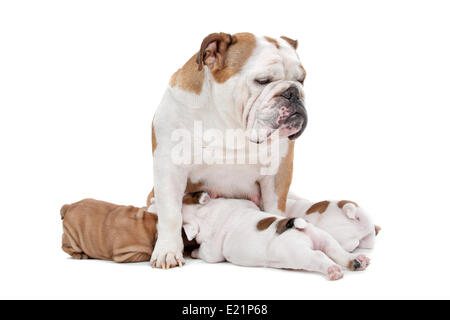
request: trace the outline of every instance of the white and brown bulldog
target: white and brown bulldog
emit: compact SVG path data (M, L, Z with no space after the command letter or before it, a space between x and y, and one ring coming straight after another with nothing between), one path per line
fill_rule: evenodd
M158 216L158 239L151 258L151 265L161 268L170 268L183 263L183 244L181 234L182 222L181 209L184 192L206 191L214 197L241 198L251 200L267 212L281 215L286 209L286 200L292 176L294 139L300 136L307 123L303 87L305 71L296 52L297 42L286 37L275 38L259 37L249 33L228 34L215 32L204 39L198 52L181 68L173 75L153 119L152 132L154 175L154 189L148 198L156 197Z

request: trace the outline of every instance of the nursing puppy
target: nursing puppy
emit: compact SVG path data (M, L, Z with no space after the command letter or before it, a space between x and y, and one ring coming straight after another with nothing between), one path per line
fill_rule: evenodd
M279 214L285 211L287 194L291 182L294 145L293 141L305 130L307 117L304 101L303 83L306 75L297 53L297 41L285 37L273 38L256 36L250 33L240 33L232 35L224 33L213 33L204 38L198 51L173 75L153 118L152 133L154 188L147 199L156 198L158 217L158 238L151 260L152 265L161 268L177 266L183 263L183 244L180 234L182 223L181 209L184 192L206 191L213 196L231 198L250 199L269 212ZM275 148L267 160L251 163L250 159L261 154L252 150L254 146ZM228 144L221 139L214 140L205 133L214 133L226 137L231 129L237 138ZM182 149L180 162L174 160L174 150L179 155L180 147L186 145L189 151ZM202 160L206 154L217 156L212 162ZM234 154L231 164L224 154ZM245 159L244 163L239 163L236 159Z
M76 259L93 259L112 260L116 262L136 262L149 261L157 238L157 224L158 218L153 206L149 209L154 211L149 213L146 208L118 205L93 199L85 199L75 203L63 205L60 212L63 223L62 250ZM204 203L205 195L199 193L185 195L183 201L186 205ZM195 242L187 240L183 233L184 246L187 251L197 247Z
M64 205L61 209L61 216L63 223L62 249L76 259L85 259L92 258L106 260L112 260L116 262L134 262L149 261L156 241L157 235L156 227L158 218L154 213L145 212L145 208L140 209L136 207L117 205L92 199L85 199L69 205Z
M373 248L376 236L381 228L373 224L370 218L364 210L355 202L346 200L336 201L323 201L315 203L304 199L288 199L288 209L285 214L286 217L298 217L303 219L330 234L346 250L352 253L357 247L367 249Z
M229 199L212 199L203 205L183 205L183 227L188 239L195 239L200 247L192 252L192 257L199 258L208 262L215 262L228 261L237 265L294 269L319 272L327 275L330 280L336 280L344 277L340 265L345 266L352 270L364 270L368 265L370 261L365 255L348 253L326 232L300 218L284 218L261 211L253 202L247 200Z

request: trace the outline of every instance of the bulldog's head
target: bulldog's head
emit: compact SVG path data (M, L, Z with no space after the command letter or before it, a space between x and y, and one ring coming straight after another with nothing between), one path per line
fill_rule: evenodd
M297 42L286 37L282 37L275 39L267 37L257 37L252 34L246 33L231 35L223 33L214 33L205 38L196 57L199 72L205 72L204 78L212 81L212 87L209 93L217 103L218 107L224 109L233 108L233 114L247 132L250 141L261 143L268 139L274 132L278 131L279 137L287 137L292 140L300 136L306 127L307 121L307 115L304 103L303 85L306 74L297 54Z

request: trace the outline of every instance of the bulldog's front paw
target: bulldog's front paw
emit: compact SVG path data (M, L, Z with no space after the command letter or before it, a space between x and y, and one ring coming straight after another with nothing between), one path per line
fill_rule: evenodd
M370 263L370 259L366 256L362 254L359 254L354 260L350 261L349 265L349 269L355 271L361 271L366 269Z
M183 256L183 246L178 245L174 245L168 241L162 241L158 240L156 244L150 260L150 264L154 267L163 269L167 269L172 268L177 266L181 267L185 262Z

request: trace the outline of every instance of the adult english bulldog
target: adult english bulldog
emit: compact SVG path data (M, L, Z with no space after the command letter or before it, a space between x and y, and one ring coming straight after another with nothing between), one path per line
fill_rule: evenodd
M304 104L303 83L305 79L305 71L296 52L298 42L284 36L277 38L261 37L248 33L229 34L223 33L213 33L204 38L199 51L171 76L169 85L155 114L152 125L152 135L154 174L154 188L147 200L155 196L158 215L158 239L151 258L151 265L164 269L183 264L183 242L181 234L182 222L181 210L183 195L187 192L207 191L213 197L242 198L252 200L262 209L273 214L282 214L286 209L286 201L292 176L294 140L301 135L306 126L307 116Z

